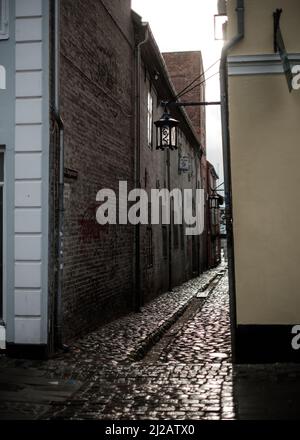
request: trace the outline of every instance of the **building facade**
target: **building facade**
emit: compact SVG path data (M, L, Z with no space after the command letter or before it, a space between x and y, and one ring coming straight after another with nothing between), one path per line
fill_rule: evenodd
M178 52L162 53L171 79L178 94L186 88L187 84L193 83L194 85L191 90L186 93L182 97L181 101L186 102L192 102L196 103L205 101L205 79L202 59L202 55L200 51L188 51L184 52ZM200 162L201 187L206 195L208 192L207 175L206 142L206 106L187 106L185 109L194 127L203 151ZM201 234L200 239L200 267L202 272L210 268L208 253L208 206L206 202L204 210L205 233ZM200 82L198 85L194 83L195 78L198 78Z
M5 326L6 342L18 344L43 345L47 343L48 335L48 279L49 257L48 251L49 221L50 123L49 119L50 99L49 93L50 75L49 47L50 21L49 5L47 1L1 1L1 10L6 16L1 15L1 63L6 71L6 89L1 91L1 102L0 107L1 159L3 174L3 243L3 264L2 271L3 279L1 300L3 305L1 318Z
M0 183L3 226L2 249L1 334L5 333L6 353L17 356L45 356L74 338L91 330L100 324L130 310L137 310L154 296L175 286L200 273L207 266L200 236L187 237L181 225L147 225L109 224L101 226L96 222L97 192L105 187L119 193L119 182L127 182L128 193L132 188L143 189L150 195L151 189L205 189L203 166L205 159L205 134L204 117L194 125L183 108L173 108L172 115L179 120L179 150L175 152L157 151L154 123L164 111L160 101L175 99L176 92L150 29L131 9L131 1L84 0L1 0L1 6L6 15L1 22L0 37L1 63L6 72L6 90L0 90Z
M208 267L213 268L217 266L221 263L221 246L220 223L220 206L223 202L222 196L218 194L218 184L219 177L216 172L214 166L207 160L207 179L208 185L206 206L207 220L207 244L208 248L207 252L208 256Z
M274 51L274 42L278 41L274 28L274 14L278 8L282 8L280 27L290 68L300 63L300 42L298 21L300 14L300 3L296 0L266 0L262 2L257 0L247 0L243 1L229 0L227 4L228 24L228 39L224 54L227 58L228 77L224 84L228 83L228 101L223 101L223 122L225 155L228 159L227 168L227 205L232 195L232 212L228 213L227 234L233 228L233 247L230 241L231 264L232 312L234 319L234 343L236 362L259 362L300 361L300 353L295 342L299 322L300 299L299 290L300 280L298 267L300 262L298 221L300 209L298 191L300 151L298 147L300 134L299 115L300 92L288 87L287 80L291 86L288 64L283 65L280 55ZM279 41L283 56L284 51Z
M148 192L149 199L152 189L180 190L183 194L184 189L190 189L194 191L201 188L201 172L200 165L204 150L195 127L182 107L173 109L173 117L180 121L179 133L178 150L172 152L156 150L156 132L152 123L160 118L164 110L160 102L173 99L177 93L165 65L166 58L159 51L150 29L148 25L141 22L139 17L135 16L135 25L143 34L143 44L141 48L140 90L141 114L138 118L141 137L139 153L140 157L140 176L141 188ZM156 225L141 226L140 231L141 290L142 302L152 299L157 294L172 288L193 277L199 275L201 271L200 258L200 236L185 236L185 225L176 225L171 217L171 225L162 224ZM177 59L179 65L181 60Z

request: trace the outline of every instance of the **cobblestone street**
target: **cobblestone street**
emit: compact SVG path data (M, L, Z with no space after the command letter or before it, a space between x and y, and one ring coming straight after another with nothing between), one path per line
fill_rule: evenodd
M100 439L127 438L141 440L162 435L201 438L219 428L224 438L232 425L243 437L270 436L268 425L285 427L300 422L300 199L297 192L300 176L300 121L300 0L193 0L189 1L105 0L0 0L0 423L13 426L12 436L24 435L27 426L34 424L39 436L56 432L88 438L95 433Z
M182 329L174 338L172 342L160 356L160 361L165 362L178 362L184 364L197 364L202 362L221 361L223 360L230 361L230 352L231 348L230 339L229 302L227 277L222 280L201 309L196 312L188 321Z
M226 275L220 281L202 306L199 299L195 298L183 315L140 362L123 363L113 367L101 367L68 405L61 408L58 405L52 414L53 418L130 420L149 419L172 420L176 419L213 420L248 419L299 419L300 386L299 382L300 374L299 366L287 365L233 366L231 362L228 281Z
M22 418L62 419L157 420L199 419L203 420L236 419L298 419L300 404L300 367L295 365L233 366L231 360L228 282L223 266L160 297L145 307L140 314L133 314L108 324L72 345L68 353L61 353L57 357L46 362L1 359L0 379L9 370L13 374L31 370L38 378L38 384L43 379L58 389L48 397L42 396L43 406L38 402L26 402L27 412ZM12 419L20 409L20 400L17 394L10 402L0 401L0 410ZM33 395L30 388L27 396Z
M162 352L157 361L151 361L152 353L146 356L144 360L127 365L120 365L110 368L102 368L93 377L90 383L79 392L68 407L57 411L55 417L69 418L124 419L178 419L182 418L193 419L227 419L234 418L234 410L232 392L232 367L230 361L230 340L228 306L228 292L227 279L223 278L205 304L187 319L179 331L175 325L162 340L171 338L170 344ZM151 351L155 353L156 346Z

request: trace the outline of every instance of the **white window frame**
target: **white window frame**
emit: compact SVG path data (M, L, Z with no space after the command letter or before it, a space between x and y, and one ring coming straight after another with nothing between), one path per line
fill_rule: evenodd
M0 20L0 40L7 39L9 38L9 0L0 0L1 15Z
M150 90L148 91L147 100L147 137L148 145L151 149L153 146L153 98Z

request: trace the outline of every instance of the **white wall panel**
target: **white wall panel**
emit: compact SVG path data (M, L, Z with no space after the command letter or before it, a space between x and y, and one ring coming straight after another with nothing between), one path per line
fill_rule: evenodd
M15 151L42 151L42 125L18 125L15 129Z
M38 42L36 43L16 43L16 70L42 70L42 43Z
M42 233L42 209L15 209L15 233Z
M34 72L16 72L16 97L31 97L36 96L40 97L42 94L42 71Z
M24 19L17 19L16 22L16 40L17 42L30 41L41 41L42 39L42 18L26 18Z
M41 318L15 318L15 344L39 344L41 341Z
M15 238L15 260L26 261L41 261L41 236L29 236L31 235L22 236L17 235Z
M48 282L48 209L49 159L48 155L49 139L49 0L15 0L15 25L10 28L15 30L13 43L15 50L15 94L14 99L15 107L14 174L13 178L15 187L14 202L14 233L11 262L14 266L14 275L11 280L13 290L11 295L12 327L10 333L9 340L17 344L38 344L47 342L48 326L47 308Z
M15 292L15 314L18 316L41 316L41 290L32 291L28 291L20 290Z
M15 179L40 179L42 176L42 164L41 162L42 158L41 154L37 153L29 153L27 154L16 154L15 159Z
M24 181L22 182L15 182L15 207L41 207L41 182L30 182Z
M16 0L16 17L35 16L41 16L42 14L42 0Z
M15 265L15 287L18 288L32 289L33 288L41 288L41 263L26 263L17 262Z
M20 99L22 98L16 100L16 124L33 124L42 122L42 99L38 98L30 99Z

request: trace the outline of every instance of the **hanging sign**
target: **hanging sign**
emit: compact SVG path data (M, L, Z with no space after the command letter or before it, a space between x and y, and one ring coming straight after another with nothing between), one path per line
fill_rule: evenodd
M189 156L181 156L179 159L179 171L184 172L189 172L190 170L190 160Z

